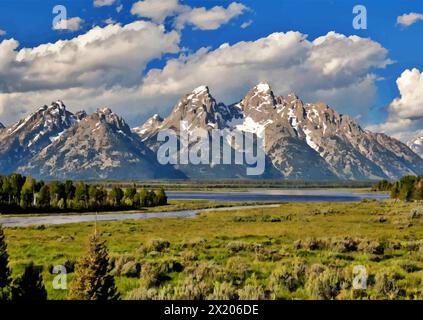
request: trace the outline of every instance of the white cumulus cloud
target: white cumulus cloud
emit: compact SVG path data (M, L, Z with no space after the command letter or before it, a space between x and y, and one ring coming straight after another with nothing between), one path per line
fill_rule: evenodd
M244 13L247 9L247 7L241 3L233 2L226 8L220 6L216 6L210 9L203 8L193 8L189 10L186 10L179 15L176 19L176 27L181 28L185 25L191 25L198 29L205 30L216 30L221 26L228 23L232 19Z
M381 124L371 126L368 128L378 131L384 132L406 141L416 134L416 130L419 131L423 128L423 72L415 68L405 70L397 80L397 84L400 96L392 101L388 108L389 115L387 121Z
M375 82L377 77L369 71L373 68L382 68L391 62L386 57L388 51L375 41L354 36L348 37L332 32L311 42L305 35L298 32L288 32L286 33L275 33L255 41L240 42L233 45L225 44L214 50L203 48L191 55L182 55L177 58L168 60L164 68L152 70L146 76L141 91L143 96L171 96L176 97L203 83L209 85L214 95L225 102L234 102L245 94L248 89L262 80L268 80L277 94L298 93L305 101L325 101L340 111L353 115L366 114L376 95Z
M0 36L2 36L6 35L6 31L1 29L0 30Z
M97 7L110 6L114 4L116 0L94 0L94 3L93 3L95 7Z
M412 25L421 20L423 20L423 14L412 12L412 13L400 15L397 19L397 24L407 27Z
M74 32L80 30L84 21L84 20L79 17L75 17L67 19L62 19L57 22L53 27L54 30L68 30Z
M160 57L166 53L175 53L179 52L180 35L176 31L166 32L163 27L150 22L138 21L122 26L116 24L105 26L104 28L96 27L84 34L74 38L41 45L33 48L25 48L18 50L19 42L11 38L0 42L0 116L2 122L15 121L20 117L22 112L28 111L39 105L49 103L53 100L62 99L66 102L66 97L75 104L75 108L83 108L87 105L102 102L101 97L106 96L116 96L110 102L120 100L120 107L124 108L125 92L129 92L140 85L145 67L151 61Z
M168 16L172 16L179 12L183 6L180 5L178 0L163 0L159 1L155 0L146 0L142 1L139 1L133 4L131 10L131 14L141 17L149 18L158 23L162 23Z
M186 25L192 25L194 28L204 30L215 30L227 23L232 19L244 13L248 9L245 5L235 2L230 3L227 8L220 6L216 6L209 9L202 7L191 7L187 5L183 5L177 0L163 0L159 1L155 0L144 0L134 3L131 9L131 13L140 17L148 18L157 23L163 23L167 17L175 17L175 27L181 29Z

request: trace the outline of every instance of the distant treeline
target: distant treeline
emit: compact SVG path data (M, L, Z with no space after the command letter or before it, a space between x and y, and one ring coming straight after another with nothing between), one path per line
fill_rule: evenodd
M396 182L390 182L386 180L379 181L377 184L372 187L372 191L389 191L391 194L391 198L396 199L407 201L419 200L423 200L423 176L405 176Z
M167 197L163 188L159 188L154 191L143 188L139 190L134 186L128 186L124 190L115 184L109 191L103 186L92 184L89 185L82 182L76 183L70 180L64 182L52 181L47 183L43 181L37 181L31 177L27 177L14 173L8 176L0 176L0 213L7 213L41 212L92 211L109 211L139 209L145 207L151 207L167 204Z
M375 180L370 181L352 181L342 180L320 181L304 181L274 180L249 180L245 179L231 180L225 180L152 180L127 182L111 181L107 181L97 182L108 187L111 187L117 184L123 186L131 185L135 183L138 186L144 186L148 188L154 188L158 186L164 187L168 190L184 190L217 189L253 189L257 188L270 189L278 189L282 188L291 189L328 188L370 188L375 182Z

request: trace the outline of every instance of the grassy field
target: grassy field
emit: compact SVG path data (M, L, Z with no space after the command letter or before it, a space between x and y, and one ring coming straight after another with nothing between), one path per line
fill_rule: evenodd
M114 272L122 298L143 299L165 299L169 298L186 299L204 298L225 299L231 298L250 299L349 299L353 298L374 299L423 299L423 216L421 207L415 203L404 203L364 201L360 203L290 203L274 208L205 213L194 219L157 219L133 221L97 223L97 227L106 241L115 267ZM45 226L6 229L11 265L15 275L23 271L23 266L31 261L44 267L43 275L50 299L65 299L67 291L53 290L51 284L54 276L49 273L52 265L66 264L71 271L74 263L84 252L89 234L93 232L95 226L91 223ZM367 290L352 290L355 266L364 266L367 273ZM202 206L203 202L193 202L192 206ZM73 279L70 271L68 281Z

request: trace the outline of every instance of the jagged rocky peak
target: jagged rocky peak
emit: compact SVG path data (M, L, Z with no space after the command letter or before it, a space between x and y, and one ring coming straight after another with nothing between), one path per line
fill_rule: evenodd
M56 133L65 129L73 125L77 119L74 114L66 110L66 107L62 101L55 101L49 106L45 105L10 127L6 132L10 135L19 135L22 141L27 136L39 131L40 135L47 135L51 133Z
M37 128L41 126L45 128L55 129L59 129L71 126L75 122L76 118L71 112L67 111L65 106L62 101L56 101L52 102L50 106L45 105L41 107L36 111L30 114L25 118L13 125L8 129L8 134L24 133L30 130Z
M153 116L149 118L146 122L138 127L134 128L133 129L134 132L139 135L142 136L147 132L154 131L158 130L161 126L164 120L164 119L159 116L158 114L154 114Z
M155 123L159 123L163 122L163 118L161 118L159 114L155 114L146 122L149 123L153 124Z
M5 128L5 127L0 121L0 130Z
M80 121L87 117L88 116L86 112L87 111L81 110L79 112L78 110L75 114L75 116L78 120L79 121Z
M209 89L207 86L201 85L193 90L191 93L189 93L183 97L177 106L177 110L183 109L185 111L189 112L197 108L202 108L209 112L214 108L216 104L215 100L211 94Z
M117 128L118 130L122 130L127 132L131 132L129 127L126 123L123 118L114 113L110 108L106 107L102 108L100 108L95 112L91 115L84 119L89 120L94 120L98 123L106 123Z
M253 109L253 110L262 111L265 109L274 108L277 103L273 92L268 82L262 81L251 89L240 103L241 110L247 111Z
M180 121L186 121L188 124L188 128L193 127L200 127L205 129L214 128L220 128L224 126L225 122L232 117L231 112L227 106L222 103L217 103L207 86L201 85L193 90L193 91L187 94L177 103L169 117L165 119L162 126L166 128L174 128L179 131Z

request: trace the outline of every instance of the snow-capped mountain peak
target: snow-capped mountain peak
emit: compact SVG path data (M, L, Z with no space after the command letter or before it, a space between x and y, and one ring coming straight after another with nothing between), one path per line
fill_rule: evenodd
M420 135L416 138L415 138L408 142L408 146L416 153L421 157L423 158L423 135Z
M209 88L207 86L203 85L202 85L198 87L193 90L192 93L196 95L204 94L204 93L208 94L209 92Z
M70 112L66 110L66 107L62 101L51 102L49 106L45 105L39 108L28 116L0 132L0 168L2 167L8 170L15 167L26 160L47 146L58 137L66 130L74 125L78 120L76 116Z

